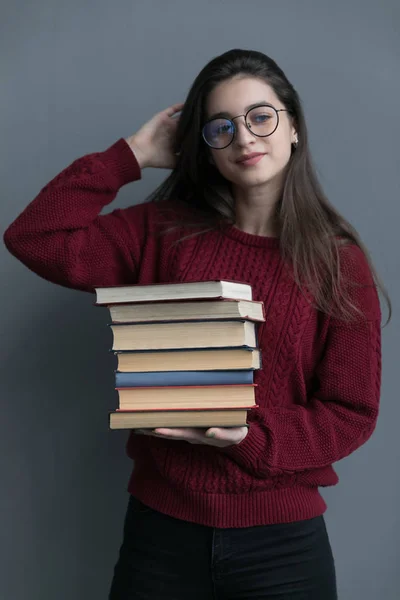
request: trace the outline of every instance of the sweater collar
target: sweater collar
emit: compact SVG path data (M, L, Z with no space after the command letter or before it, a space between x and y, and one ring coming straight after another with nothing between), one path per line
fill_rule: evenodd
M225 225L222 229L222 233L228 237L236 241L248 246L252 246L268 248L279 248L279 237L265 236L257 235L248 233L241 230L234 225L230 225Z

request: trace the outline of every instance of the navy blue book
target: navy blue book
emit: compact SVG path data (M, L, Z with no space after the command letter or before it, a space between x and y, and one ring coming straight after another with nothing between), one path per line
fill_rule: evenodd
M116 371L115 376L116 388L129 387L152 387L175 386L197 386L249 384L253 384L253 376L254 370L228 370L206 371L172 371L150 372L122 372Z

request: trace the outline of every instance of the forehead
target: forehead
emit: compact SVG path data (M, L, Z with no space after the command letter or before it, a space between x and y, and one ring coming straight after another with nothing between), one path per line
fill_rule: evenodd
M219 84L212 90L207 99L206 104L206 111L208 116L217 113L224 112L228 115L233 116L243 111L248 106L257 103L269 103L276 107L281 104L274 91L266 82L260 79L251 77L240 77L227 80Z

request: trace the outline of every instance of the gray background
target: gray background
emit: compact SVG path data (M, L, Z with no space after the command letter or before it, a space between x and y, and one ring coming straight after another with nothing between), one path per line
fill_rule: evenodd
M16 0L1 8L0 54L1 68L1 221L2 231L50 179L74 159L88 152L103 150L120 137L131 134L156 111L183 99L198 70L212 57L233 47L253 48L271 55L281 65L302 96L310 129L312 149L324 186L332 200L359 229L391 294L395 311L392 323L383 333L383 380L381 417L373 438L363 448L337 466L342 481L336 488L323 491L330 507L326 516L336 560L341 600L396 599L400 585L398 537L400 504L398 426L400 414L398 384L399 320L399 253L396 241L399 215L399 52L400 6L398 0L233 1L69 0L42 0L35 2ZM106 411L115 405L107 310L92 307L93 296L46 283L25 268L1 247L1 442L1 519L0 598L10 600L105 599L121 539L127 494L126 487L131 465L124 453L125 432L108 432ZM148 170L142 181L125 187L111 208L141 201L167 173Z

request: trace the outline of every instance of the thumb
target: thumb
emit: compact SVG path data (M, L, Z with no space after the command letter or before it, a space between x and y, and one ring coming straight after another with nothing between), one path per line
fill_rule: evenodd
M222 440L227 440L232 439L232 432L230 428L213 427L208 429L205 433L206 437L211 438Z
M244 426L242 427L213 427L208 429L205 433L206 437L222 441L226 441L236 443L240 443L246 436L248 432L248 427Z

